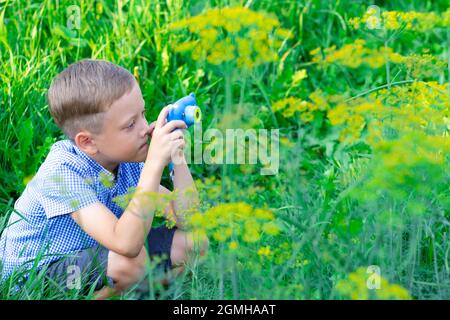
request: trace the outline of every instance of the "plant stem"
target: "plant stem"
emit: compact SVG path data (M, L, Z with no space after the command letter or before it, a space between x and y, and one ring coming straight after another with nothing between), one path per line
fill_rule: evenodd
M389 39L387 39L384 43L385 51L386 67L386 79L388 87L388 89L391 89L391 84L390 69L390 65L389 58L387 54L388 44Z
M406 80L402 81L396 82L389 84L389 83L372 89L365 91L357 95L346 100L344 101L347 102L357 98L367 94L381 89L395 85L397 85L414 82L414 80Z

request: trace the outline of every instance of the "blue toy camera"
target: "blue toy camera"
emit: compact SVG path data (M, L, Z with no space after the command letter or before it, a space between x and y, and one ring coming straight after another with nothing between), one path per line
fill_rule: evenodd
M167 122L174 120L181 120L185 122L188 127L192 126L193 124L201 121L201 109L197 105L194 92L186 96L173 103L172 107L169 111L167 118Z
M201 109L197 105L194 92L190 94L180 99L172 104L172 108L170 109L167 117L167 121L177 120L181 120L185 122L188 128L194 124L201 121ZM169 169L170 175L173 179L173 163L169 161Z

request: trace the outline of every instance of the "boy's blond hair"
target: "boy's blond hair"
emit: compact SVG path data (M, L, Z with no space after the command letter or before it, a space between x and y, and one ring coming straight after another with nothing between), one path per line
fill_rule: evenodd
M71 65L59 74L53 81L48 91L48 100L50 113L56 123L69 139L73 140L76 134L83 129L96 134L100 133L103 127L103 121L104 113L108 110L112 103L126 93L131 91L136 82L135 78L130 72L123 68L110 62L103 60L95 60L85 59Z

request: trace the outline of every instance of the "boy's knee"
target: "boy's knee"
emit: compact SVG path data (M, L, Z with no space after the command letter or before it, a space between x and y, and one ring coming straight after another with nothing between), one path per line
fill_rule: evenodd
M176 265L187 261L188 255L192 253L198 253L202 256L206 254L209 244L209 240L205 235L201 235L195 234L191 232L187 232L179 230L178 229L175 233L173 242L172 246L171 255L172 263Z
M119 292L123 291L131 286L141 280L145 273L145 266L147 254L145 248L144 247L136 258L129 258L118 254L112 251L109 252L108 256L108 260L107 275L111 277L114 281L114 289Z
M197 245L199 249L200 254L201 256L205 255L208 249L209 245L209 240L206 235L203 235L197 240L198 244L195 244L195 239L194 241L194 245L193 249L195 250L195 245Z
M188 232L186 236L187 240L185 249L187 253L198 253L202 256L206 254L209 245L209 241L206 235L190 232Z

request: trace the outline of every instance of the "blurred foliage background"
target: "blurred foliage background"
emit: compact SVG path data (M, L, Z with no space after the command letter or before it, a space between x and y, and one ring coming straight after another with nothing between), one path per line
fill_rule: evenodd
M274 175L260 175L261 165L190 164L190 168L202 196L202 212L193 216L192 226L197 231L207 233L211 240L210 252L204 262L193 261L188 275L184 276L160 298L355 299L450 298L449 184L449 112L450 10L447 1L376 1L374 6L366 1L171 0L89 1L2 1L0 5L0 63L1 67L0 124L3 133L0 137L0 227L5 224L15 201L37 170L54 142L64 138L49 115L46 93L52 79L69 64L84 58L106 59L127 68L139 81L146 104L148 121L153 121L163 106L193 91L203 114L203 131L209 128L278 129L280 138L279 171ZM371 265L379 266L382 278L381 290L370 290L366 284L371 274L365 270ZM46 298L60 293L45 293L35 284L29 284L28 296ZM79 9L79 21L69 9L72 4ZM2 296L19 298L2 286ZM163 183L171 185L166 173ZM203 141L203 148L215 142Z

